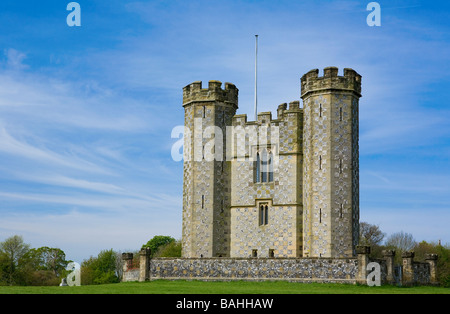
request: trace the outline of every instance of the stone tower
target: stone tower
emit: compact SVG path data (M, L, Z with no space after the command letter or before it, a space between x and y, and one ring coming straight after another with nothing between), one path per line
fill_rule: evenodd
M223 90L222 83L218 81L210 81L207 89L202 89L202 82L195 82L183 88L183 106L185 110L184 161L183 204L182 257L224 257L229 256L230 246L230 204L231 182L231 163L225 159L226 127L230 125L238 107L238 89L232 84L226 82Z
M361 95L361 76L351 69L344 69L344 76L338 76L338 69L334 67L324 68L324 76L319 78L317 69L309 72L301 78L301 97L303 101L304 120L303 139L303 257L350 257L356 255L355 248L358 242L359 228L359 187L358 106Z

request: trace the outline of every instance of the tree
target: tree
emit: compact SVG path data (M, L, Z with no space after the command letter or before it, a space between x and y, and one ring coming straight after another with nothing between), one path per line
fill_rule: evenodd
M142 248L150 248L151 250L151 254L153 257L156 252L157 252L158 248L164 245L168 244L172 242L176 242L174 238L169 236L164 236L158 235L156 236L155 236L142 246Z
M361 222L360 225L360 239L359 241L360 245L367 245L372 247L380 245L385 236L385 232L384 234L380 229L379 226L370 224L365 222Z
M116 253L112 250L105 250L100 252L97 257L91 257L87 260L83 261L81 268L81 281L83 285L96 284L115 283L119 282L119 278L116 269Z
M389 247L393 248L401 252L410 251L416 246L416 242L411 234L402 231L392 234L386 241L386 246Z
M24 243L22 236L16 235L6 239L4 242L0 242L0 252L2 264L1 268L2 270L3 276L8 285L13 285L19 280L20 274L19 262L25 255L28 252L30 245Z
M65 259L65 253L61 249L57 248L42 247L37 249L30 249L28 253L32 261L35 270L39 270L52 271L55 276L59 276L65 269L68 263Z
M159 247L155 254L152 256L157 257L181 257L181 241L173 241L171 242L166 244Z

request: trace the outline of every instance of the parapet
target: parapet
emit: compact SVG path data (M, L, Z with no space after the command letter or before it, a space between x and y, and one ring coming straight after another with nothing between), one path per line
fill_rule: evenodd
M222 82L214 80L210 80L207 89L202 89L202 81L197 81L192 83L188 85L183 88L183 106L187 105L192 102L197 102L218 101L227 103L233 105L237 108L238 106L238 90L234 84L229 83L225 83L225 87L226 88L222 89Z
M322 92L325 90L344 90L354 92L359 97L361 97L361 75L352 69L346 68L344 70L344 76L338 76L338 67L328 67L324 69L324 75L321 77L318 76L320 70L316 69L312 70L301 77L301 94L302 100L308 93L318 92Z

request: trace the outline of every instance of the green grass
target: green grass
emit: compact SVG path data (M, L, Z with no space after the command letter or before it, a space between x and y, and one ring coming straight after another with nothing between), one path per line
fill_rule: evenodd
M148 282L135 282L112 284L83 286L77 287L20 287L16 286L10 287L4 286L0 286L0 294L450 294L450 288L425 286L411 287L400 287L390 286L372 287L355 285L341 284L297 283L280 281L276 282L264 281L266 282L247 282L243 281L223 282L181 281L174 281L159 280Z

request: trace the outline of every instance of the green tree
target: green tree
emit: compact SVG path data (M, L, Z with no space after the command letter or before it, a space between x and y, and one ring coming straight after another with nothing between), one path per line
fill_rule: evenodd
M171 242L166 244L159 247L155 254L152 256L157 257L181 257L181 241L173 241Z
M158 235L156 236L155 236L142 246L142 248L150 248L151 250L151 255L154 256L158 250L159 247L166 245L170 243L175 242L175 240L174 238L169 236L164 236Z
M119 278L118 274L116 270L116 262L117 254L112 250L105 250L100 252L97 257L91 257L87 260L83 261L81 265L81 282L83 285L96 284L115 283L119 282Z
M0 243L0 259L1 263L0 267L1 271L2 279L1 281L5 281L9 285L19 284L22 280L23 276L23 269L20 268L20 261L25 255L28 251L30 246L29 244L24 243L22 236L16 235L11 237Z
M33 248L28 251L28 256L30 256L32 262L35 270L40 270L51 271L55 276L59 276L65 269L68 263L65 259L65 252L58 248L41 247L36 249Z

